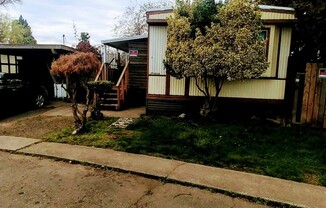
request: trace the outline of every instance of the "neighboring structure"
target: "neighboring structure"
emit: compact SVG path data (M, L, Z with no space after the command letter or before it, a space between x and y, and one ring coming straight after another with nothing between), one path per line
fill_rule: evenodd
M8 73L12 74L17 73L21 74L24 79L34 82L46 87L50 97L54 97L54 82L53 78L50 73L50 69L52 61L60 56L60 55L69 53L74 52L74 49L63 45L45 45L40 44L34 45L22 45L0 44L0 72Z
M326 129L326 68L323 67L323 64L311 63L307 63L306 68L306 73L297 73L296 86L293 109L293 118L292 123L298 123L303 124L309 126L318 127L322 127Z
M243 107L238 103L249 104L263 103L265 107L269 105L282 107L287 98L286 91L288 83L288 60L290 53L292 25L295 21L294 9L286 7L265 6L261 4L260 8L264 25L262 36L267 39L266 56L270 65L268 69L261 78L242 81L238 81L226 82L222 88L220 95L222 101L229 106L237 102L236 107ZM149 25L149 38L148 42L149 48L148 65L147 112L176 111L174 112L190 111L202 101L203 95L197 88L193 78L184 78L179 80L167 74L164 68L163 62L167 45L167 18L174 14L172 9L161 9L157 10L151 10L147 12L147 21ZM214 94L215 87L211 85L212 94Z

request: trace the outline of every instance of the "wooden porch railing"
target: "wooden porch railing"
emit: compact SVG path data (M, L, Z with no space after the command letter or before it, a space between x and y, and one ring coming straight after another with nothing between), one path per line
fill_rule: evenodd
M100 77L102 81L104 78L104 71L106 64L107 63L102 63L102 64L96 76L94 81L96 81L100 80ZM114 58L112 58L112 60L108 63L109 67L110 65L114 60Z
M98 81L101 75L103 74L105 62L104 64L103 62L96 76L94 81Z
M118 81L114 87L113 85L113 89L117 91L117 104L116 108L118 111L121 107L122 102L126 100L126 96L128 91L129 66L129 62L127 62L122 72Z

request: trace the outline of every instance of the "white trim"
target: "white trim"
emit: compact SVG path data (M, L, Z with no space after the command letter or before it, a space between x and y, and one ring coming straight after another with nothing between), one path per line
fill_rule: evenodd
M294 12L295 11L294 8L288 7L275 6L265 5L258 5L258 8L262 10L279 10L286 11L290 11Z

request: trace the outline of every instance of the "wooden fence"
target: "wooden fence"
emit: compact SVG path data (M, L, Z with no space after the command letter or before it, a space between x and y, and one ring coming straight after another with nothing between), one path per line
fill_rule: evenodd
M326 128L326 78L319 78L318 73L321 66L315 63L308 63L306 66L305 82L304 85L303 98L301 112L301 117L300 122L301 124L310 125L316 127L321 127Z

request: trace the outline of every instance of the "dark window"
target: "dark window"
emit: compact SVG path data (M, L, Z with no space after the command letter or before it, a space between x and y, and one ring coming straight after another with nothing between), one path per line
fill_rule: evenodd
M269 42L270 29L264 28L263 28L260 34L261 38L265 41L266 41L266 45L265 49L266 61L268 58Z

